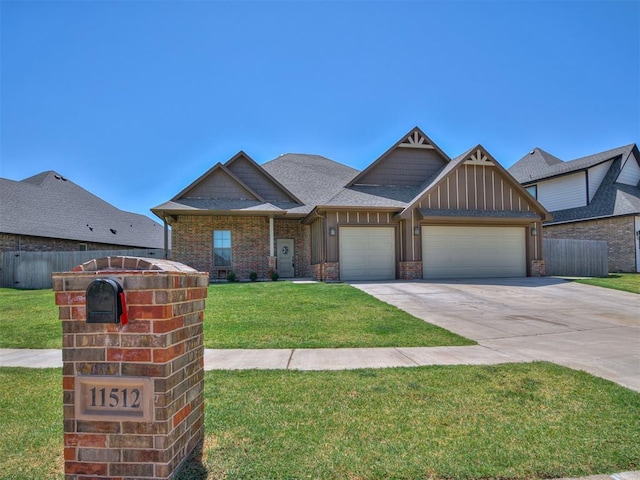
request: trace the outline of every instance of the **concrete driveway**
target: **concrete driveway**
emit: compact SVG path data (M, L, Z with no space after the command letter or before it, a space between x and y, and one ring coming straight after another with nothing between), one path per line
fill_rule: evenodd
M520 278L473 280L354 283L352 285L419 318L476 341L483 347L522 361L545 360L587 372L610 380L640 392L640 295L549 278Z

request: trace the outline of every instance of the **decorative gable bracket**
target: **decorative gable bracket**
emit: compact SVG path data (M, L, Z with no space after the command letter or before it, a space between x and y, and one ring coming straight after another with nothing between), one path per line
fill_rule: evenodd
M403 141L398 144L398 147L409 148L434 149L435 147L429 143L427 139L416 130L415 130L407 136Z
M478 148L478 149L466 158L464 162L465 165L472 165L491 166L495 166L492 160L489 159L487 155L482 149Z

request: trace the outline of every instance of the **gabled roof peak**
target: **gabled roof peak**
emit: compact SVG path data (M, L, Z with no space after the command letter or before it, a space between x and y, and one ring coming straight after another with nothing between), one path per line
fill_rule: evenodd
M450 159L420 128L415 127L404 135L391 147L351 180L345 187L350 187L356 185L391 185L406 186L411 185L416 186L429 177L444 164L448 163Z
M415 148L432 149L436 148L431 140L416 126L397 144L397 147L408 148Z

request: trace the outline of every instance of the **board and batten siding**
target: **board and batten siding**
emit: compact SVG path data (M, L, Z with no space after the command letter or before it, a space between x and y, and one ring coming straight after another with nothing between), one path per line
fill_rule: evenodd
M317 219L312 223L310 228L311 234L310 233L311 247L311 264L313 265L321 263L323 261L324 257L323 253L324 249L324 236L323 219Z
M613 161L609 161L604 163L597 165L593 167L588 170L589 192L589 202L591 202L601 183L604 178L612 165Z
M584 206L587 205L585 171L540 182L537 185L537 199L549 212Z
M616 181L623 184L634 186L638 185L640 181L640 165L638 165L638 162L633 153L631 153L628 158L623 165L620 173Z
M463 165L444 178L419 201L419 208L430 209L477 210L520 211L530 211L529 198L524 197L517 191L510 186L492 166L468 165Z

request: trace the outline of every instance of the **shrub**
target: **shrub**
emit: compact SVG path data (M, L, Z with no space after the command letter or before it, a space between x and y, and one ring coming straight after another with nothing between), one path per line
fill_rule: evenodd
M256 272L255 271L251 271L249 275L250 280L253 282L255 282L256 281L258 276Z
M272 281L277 281L279 277L279 275L277 271L273 271L270 273L270 277Z
M237 276L236 276L235 272L231 271L230 270L227 274L226 278L228 282L237 282L238 280Z

